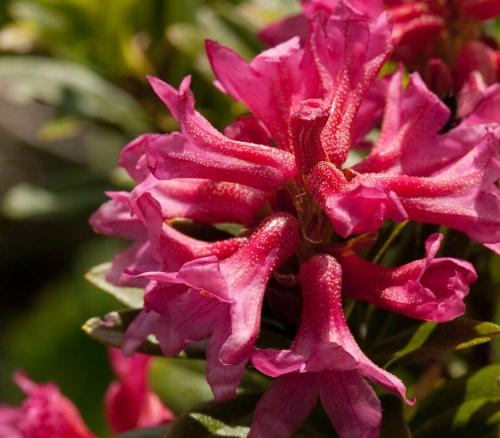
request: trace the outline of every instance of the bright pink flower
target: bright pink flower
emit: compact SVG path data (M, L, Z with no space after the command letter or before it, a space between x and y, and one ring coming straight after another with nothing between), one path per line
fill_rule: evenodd
M376 121L379 113L363 110L362 104L391 48L387 17L384 13L372 21L347 6L339 7L338 14L329 16L319 15L312 21L305 45L301 47L296 37L260 54L249 64L234 52L211 41L207 42L207 53L220 87L233 97L245 103L252 113L262 121L280 148L294 152L296 157L309 152L300 151L308 145L297 141L292 121L295 114L304 110L304 102L314 98L315 105L324 108L324 126L320 134L321 147L331 161L339 165L345 161L349 149ZM370 99L380 100L376 90L369 94Z
M174 416L162 403L156 394L149 389L147 374L151 357L140 354L136 354L129 358L124 357L118 349L110 349L109 354L112 367L119 380L112 382L106 393L105 404L107 418L113 433L120 433L139 428L150 427L172 421Z
M210 337L207 353L207 379L218 399L233 397L259 331L262 302L268 281L274 270L289 258L296 250L298 238L298 225L294 217L281 213L270 217L258 228L243 247L228 258L220 262L214 257L203 257L184 264L177 273L153 272L141 274L152 281L145 294L145 309L127 331L124 351L131 354L149 333L154 333L158 339L164 353L169 356L178 354L187 343Z
M359 174L348 180L342 172L329 163L321 162L312 170L308 180L308 186L312 194L322 206L338 233L343 236L364 231L373 231L381 225L384 219L402 220L406 217L416 221L445 225L463 232L473 239L481 243L493 244L500 242L500 194L496 182L500 176L499 141L492 133L487 133L479 144L458 160L427 177L377 173Z
M126 250L121 252L115 257L110 271L107 275L108 281L121 286L131 286L144 287L148 282L144 279L127 276L122 274L126 269L137 273L156 270L162 267L168 271L174 271L187 261L199 257L216 254L222 257L229 255L241 245L244 239L229 239L222 242L205 242L187 236L164 223L165 215L160 205L149 192L139 197L143 202L134 199L135 212L132 212L128 194L124 192L108 193L113 199L106 203L91 217L90 222L96 232L103 234L117 236L136 242ZM215 218L218 214L215 206L213 211L208 209L203 210L204 206L202 202L194 210L207 215L212 213ZM150 191L158 196L160 201L164 201L167 197L160 187L155 187ZM180 186L176 193L189 192L192 181L188 180L185 186ZM219 202L223 210L230 211L228 207L224 202ZM211 194L212 200L217 199L217 192ZM164 202L162 207L167 208L172 205ZM234 212L231 213L227 217L234 217ZM215 188L218 184L214 183L211 188ZM175 180L166 183L175 184ZM238 209L237 202L233 208ZM197 184L211 183L209 181ZM160 186L164 183L158 182Z
M436 254L443 239L443 234L434 234L426 240L426 258L412 262L396 268L388 268L373 263L354 255L339 258L342 267L344 291L349 295L358 299L364 300L388 310L414 318L440 322L447 321L461 316L465 310L464 300L469 290L469 285L476 280L477 276L473 267L470 263L452 258L435 258Z
M252 364L262 372L278 379L264 395L256 407L250 436L290 437L307 417L319 398L330 419L341 437L353 436L376 437L380 433L381 413L380 403L372 388L364 381L365 377L406 399L404 385L398 378L377 366L363 354L349 330L343 314L341 294L342 272L340 265L332 256L323 255L314 257L301 266L300 277L303 299L303 313L299 330L290 350L256 350L252 356Z
M51 383L39 385L33 382L22 373L15 373L15 380L19 387L23 390L27 397L19 408L0 406L0 435L7 438L84 438L94 438L93 434L89 431L76 408L70 400L63 396L57 387Z
M178 91L156 78L150 78L150 82L156 92L167 104L173 115L177 117L181 126L182 134L176 133L159 136L148 141L148 161L153 174L159 179L188 178L202 178L239 183L267 191L276 188L296 173L293 157L290 153L267 146L233 140L216 131L194 108L194 98L189 88L191 79L187 76L181 84Z

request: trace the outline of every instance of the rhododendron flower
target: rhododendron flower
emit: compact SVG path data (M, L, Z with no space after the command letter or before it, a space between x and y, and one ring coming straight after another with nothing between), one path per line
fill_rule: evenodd
M20 371L13 376L18 386L23 390L27 397L20 407L0 405L0 436L7 438L91 438L95 437L86 426L74 404L62 394L54 383L36 384ZM159 425L172 421L173 415L162 403L157 396L150 391L147 381L147 374L151 358L143 355L137 354L130 358L125 358L119 350L113 349L110 353L110 360L113 368L120 380L112 383L106 392L105 401L106 414L109 425L114 433L121 433L135 429Z
M347 237L380 229L387 219L397 222L410 220L451 227L492 249L500 252L500 195L497 183L500 175L497 85L480 83L483 74L474 67L466 79L477 77L459 100L461 121L424 83L416 72L404 87L403 65L394 73L377 79L384 62L391 56L393 43L408 44L441 30L447 19L433 2L403 2L395 1L379 2L314 0L303 2L304 14L265 32L272 38L289 31L291 22L301 34L285 40L247 62L235 52L212 41L206 43L207 54L216 78L216 88L246 105L251 114L239 117L220 133L196 110L188 76L177 89L151 76L149 82L179 124L181 132L142 135L124 148L119 163L137 183L131 193L115 192L90 221L96 231L132 240L132 246L116 257L107 279L116 284L132 284L144 287L144 307L126 330L122 351L129 356L152 334L166 356L176 356L191 343L206 340L206 377L217 401L234 397L249 359L258 371L277 379L256 407L251 436L292 436L319 399L340 436L377 436L381 426L381 404L366 378L407 400L405 386L396 376L376 366L361 350L347 326L342 307L342 295L360 299L405 316L439 322L463 315L468 287L477 277L472 264L453 258L436 257L443 237L436 233L427 240L425 258L394 267L384 267L347 251L356 246ZM295 330L296 320L288 302L299 308L301 288L302 316L297 334L289 350L256 349L263 312L278 310L287 329ZM171 220L178 217L201 223L200 230L213 230L221 222L234 222L245 226L238 236L209 242L180 232ZM380 134L365 158L353 165L353 148L372 146L373 136L367 136L384 114ZM436 87L446 91L455 78L439 63L433 63Z
M124 357L120 350L110 349L109 354L112 367L119 380L112 382L106 393L105 402L106 414L113 433L120 433L135 429L154 426L173 421L173 414L162 403L156 394L152 393L147 382L147 374L151 357L140 354L136 354L129 358Z
M277 214L268 218L249 239L247 243L231 256L219 262L216 257L200 257L181 266L178 272L148 272L140 275L152 280L145 293L145 309L127 330L124 348L127 353L133 352L150 333L155 334L165 355L176 355L190 342L210 337L210 342L207 351L207 380L211 385L215 395L219 399L233 396L259 331L262 302L267 283L274 270L287 260L296 251L298 236L298 224L294 218L285 214Z
M15 373L15 381L28 397L19 408L0 406L0 432L1 436L12 438L23 438L27 437L38 438L94 438L94 436L85 425L77 409L70 400L63 396L57 387L51 383L37 385L22 373Z
M260 371L270 376L279 377L258 403L254 416L251 435L257 437L264 436L289 437L307 417L319 398L330 419L341 437L350 436L377 437L380 430L381 418L380 403L375 393L364 378L367 378L406 399L404 385L398 378L377 366L363 354L349 330L343 314L341 298L342 271L338 262L332 256L323 255L312 258L302 265L300 273L303 301L303 313L299 330L290 350L257 350L252 356L252 363Z
M399 267L393 268L384 267L370 262L355 255L350 255L339 258L342 268L344 291L348 295L371 303L391 311L399 313L413 318L441 322L454 319L462 315L465 310L464 300L468 293L470 284L478 278L471 263L456 259L436 257L444 235L435 233L426 240L426 258L414 261Z
M295 141L292 123L293 115L303 107L303 102L309 99L320 99L315 104L324 107L323 126L314 128L320 132L324 154L337 165L345 161L349 149L361 134L366 133L377 120L379 113L367 111L372 105L372 100L379 101L378 85L369 93L379 71L391 50L388 17L384 13L372 21L347 6L341 6L338 15L318 16L311 22L311 30L304 47L300 47L298 39L294 38L262 53L249 64L231 50L210 41L206 42L207 53L220 87L233 97L243 102L255 116L262 121L280 148L294 152L296 158L305 152L296 149L302 147ZM363 107L364 98L368 94L369 98Z

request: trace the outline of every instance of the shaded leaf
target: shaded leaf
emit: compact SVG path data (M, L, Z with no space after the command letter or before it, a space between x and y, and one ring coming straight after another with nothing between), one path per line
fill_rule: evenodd
M169 426L159 426L155 427L149 428L144 428L138 429L131 431L116 436L116 438L164 438L168 430Z
M142 288L121 287L114 285L106 280L106 275L109 271L111 267L111 263L109 262L94 266L90 271L85 274L85 278L91 283L101 290L105 291L121 303L131 308L138 309L143 307L143 298L144 292Z
M470 375L447 382L427 398L423 400L412 422L415 437L435 437L442 436L442 431L449 431L452 436L488 436L500 422L500 392L498 386L500 375L500 365L490 365Z
M380 363L385 363L385 367L392 368L406 364L439 356L442 353L469 348L489 341L500 334L500 326L489 322L484 322L465 319L461 319L450 322L439 324L430 322L426 322L411 328L386 339L370 351L370 356Z
M110 312L102 318L94 317L88 320L81 328L92 338L108 346L120 348L123 342L124 334L126 329L140 311L137 310L125 310ZM162 353L158 343L149 338L138 348L138 352L152 355L162 356Z
M196 359L174 358L159 358L152 363L150 370L150 384L152 389L169 408L177 415L183 413L197 404L214 398L205 377L205 361Z
M236 399L223 402L218 402L212 401L197 406L177 420L167 434L167 438L190 438L194 437L201 438L217 436L245 437L248 432L253 412L260 395L254 394L250 395L240 395Z

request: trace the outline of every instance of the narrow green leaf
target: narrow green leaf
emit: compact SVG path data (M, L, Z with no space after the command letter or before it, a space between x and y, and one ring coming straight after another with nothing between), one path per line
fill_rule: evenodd
M215 436L223 437L227 437L246 438L249 433L249 427L238 426L234 427L229 426L223 422L207 415L198 413L191 413L190 416L200 423L210 432Z
M236 399L223 402L218 402L212 401L197 406L182 416L176 421L167 434L167 438L206 438L215 436L219 436L240 438L248 435L251 418L256 404L261 394L239 395Z
M110 262L94 266L85 276L87 280L98 288L106 292L123 304L130 308L138 309L143 307L143 298L144 292L142 288L120 287L112 284L105 279L106 275L109 271L111 266Z
M102 318L96 317L89 319L82 327L83 331L91 337L99 342L112 347L120 348L123 342L124 334L128 326L138 314L139 310L125 310L123 311L115 311L108 314ZM157 342L149 338L139 347L138 351L146 354L162 356L161 350Z
M370 356L380 363L385 363L386 368L392 368L414 362L439 356L443 353L469 348L489 341L500 334L500 326L489 322L484 322L465 319L461 319L450 322L439 324L426 322L388 338L370 351Z

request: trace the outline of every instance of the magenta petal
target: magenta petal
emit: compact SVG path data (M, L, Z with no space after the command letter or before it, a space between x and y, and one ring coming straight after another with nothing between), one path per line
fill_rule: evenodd
M146 287L147 280L137 277L132 277L124 271L131 272L135 274L144 272L153 271L159 268L159 262L153 256L149 242L142 241L138 241L125 250L117 254L114 258L112 262L111 268L106 275L106 280L118 286L129 287Z
M311 344L315 344L319 341L333 342L343 347L359 364L358 369L365 376L384 387L388 391L398 394L406 401L406 389L402 381L395 376L374 364L361 350L350 332L345 320L342 307L341 296L342 269L336 260L331 256L323 255L314 257L301 266L300 278L304 296L304 305L303 316L300 329L293 347L299 352L312 349ZM329 363L328 357L324 357L325 365Z
M263 124L258 119L251 115L240 116L240 117L229 125L224 130L224 135L234 140L251 143L267 145L271 145L271 139L267 130Z
M133 203L146 192L160 203L163 219L184 218L206 223L232 222L245 224L250 222L254 219L257 212L267 200L268 196L265 192L239 184L198 179L186 179L158 180L151 175L135 188L131 195L130 203Z
M148 155L153 174L159 179L192 178L200 178L237 183L267 191L277 188L291 173L284 174L280 169L269 166L259 160L246 160L235 155L241 155L236 148L229 152L205 149L198 144L192 142L186 137L177 133L157 137L149 143Z
M500 84L497 83L490 86L485 90L481 99L472 112L472 113L467 116L460 126L469 127L479 124L492 123L497 125L500 118Z
M463 301L468 292L470 284L478 278L471 263L451 258L434 258L442 239L442 235L434 234L427 239L426 248L427 254L426 259L418 260L396 268L383 267L354 256L346 257L341 259L345 291L350 295L360 299L365 300L384 308L414 318L440 322L447 321L462 315L466 309ZM367 275L360 276L359 271Z
M152 328L159 317L159 314L153 311L149 312L143 309L127 328L122 346L123 353L127 356L131 356L152 332Z
M140 240L146 238L146 231L144 225L138 217L134 216L130 208L129 201L129 193L125 192L106 192L110 200L106 202L90 217L90 224L96 233L123 238L129 240Z
M130 358L124 357L118 349L110 349L109 354L112 367L118 379L109 385L105 398L105 408L108 421L114 433L120 433L143 427L150 427L168 422L173 419L173 415L161 402L158 397L149 388L147 374L151 357L140 354L136 354Z
M291 374L285 376L279 377L260 399L256 407L254 414L249 437L252 438L273 437L278 438L289 438L300 426L306 419L314 407L318 399L318 389L321 384L320 380L320 376L313 374Z
M95 438L83 421L75 405L61 393L58 387L52 383L38 384L32 381L23 372L16 372L14 379L16 383L27 396L20 408L0 407L0 435L7 438L46 437L89 438Z
M299 226L297 221L293 216L283 213L276 213L264 221L259 228L249 239L248 243L231 257L221 262L221 272L226 277L228 286L228 294L233 302L231 306L231 334L222 347L220 353L220 359L223 363L236 364L249 357L259 332L262 302L268 281L274 270L286 261L297 250Z
M233 51L212 41L206 41L206 51L214 73L219 82L228 94L244 103L254 115L262 121L281 149L291 150L291 140L289 130L290 109L293 103L293 97L298 91L300 86L299 77L300 48L298 38L294 38L260 54L249 64Z
M290 350L262 349L264 350L256 349L252 354L251 359L253 366L262 373L272 377L276 377L293 372L299 371L300 369L304 368L306 359L302 355Z
M307 181L308 188L313 196L322 207L329 218L338 234L345 237L353 233L368 232L374 231L379 228L385 219L391 219L397 222L404 220L408 217L404 207L395 192L376 182L366 180L361 176L355 177L352 181L348 181L342 172L331 163L321 162L316 165L308 176Z
M196 258L204 257L214 255L222 259L234 253L246 240L236 238L215 242L206 242L191 238L174 229L166 224L163 219L160 205L149 193L145 193L136 200L138 212L142 217L147 227L153 256L160 262L163 270L167 272L172 272L177 270L185 263Z
M335 41L335 47L341 54L337 65L330 63L330 74L334 79L333 88L334 92L331 101L330 115L321 135L322 142L331 161L339 166L346 160L348 152L355 140L352 133L355 117L368 90L391 51L390 34L390 28L387 15L383 13L373 21L369 21L361 15L353 14L346 9L341 12L346 16L338 17L332 16L326 25L325 32L330 41Z
M428 167L434 161L437 154L433 154L435 144L438 140L437 133L449 118L450 112L437 96L430 92L418 74L414 73L410 77L410 82L403 94L402 89L402 72L400 71L392 77L388 90L384 117L380 137L372 151L365 159L354 167L358 172L375 172L392 171L399 166L403 167L404 173L418 175L423 173L423 167Z
M209 122L194 109L194 98L189 87L191 78L187 77L180 85L176 102L178 117L181 127L182 135L176 133L159 137L150 141L148 148L148 160L154 174L160 179L170 179L178 177L195 178L204 178L241 183L253 187L266 189L275 188L286 179L295 175L296 171L293 157L290 153L268 146L236 141L226 137L211 126Z
M219 322L210 339L207 349L207 360L206 371L207 381L211 388L216 400L225 400L237 397L237 389L247 365L248 360L246 359L235 365L222 364L219 358L219 353L222 346L230 334L229 318L227 320Z
M328 372L323 375L320 387L320 398L322 405L333 424L340 438L379 438L382 416L382 411L380 401L372 388L357 371L344 371L342 372Z
M121 152L118 164L127 171L130 176L137 182L143 181L150 173L148 166L146 155L146 146L151 139L155 138L158 134L144 134L127 144Z

